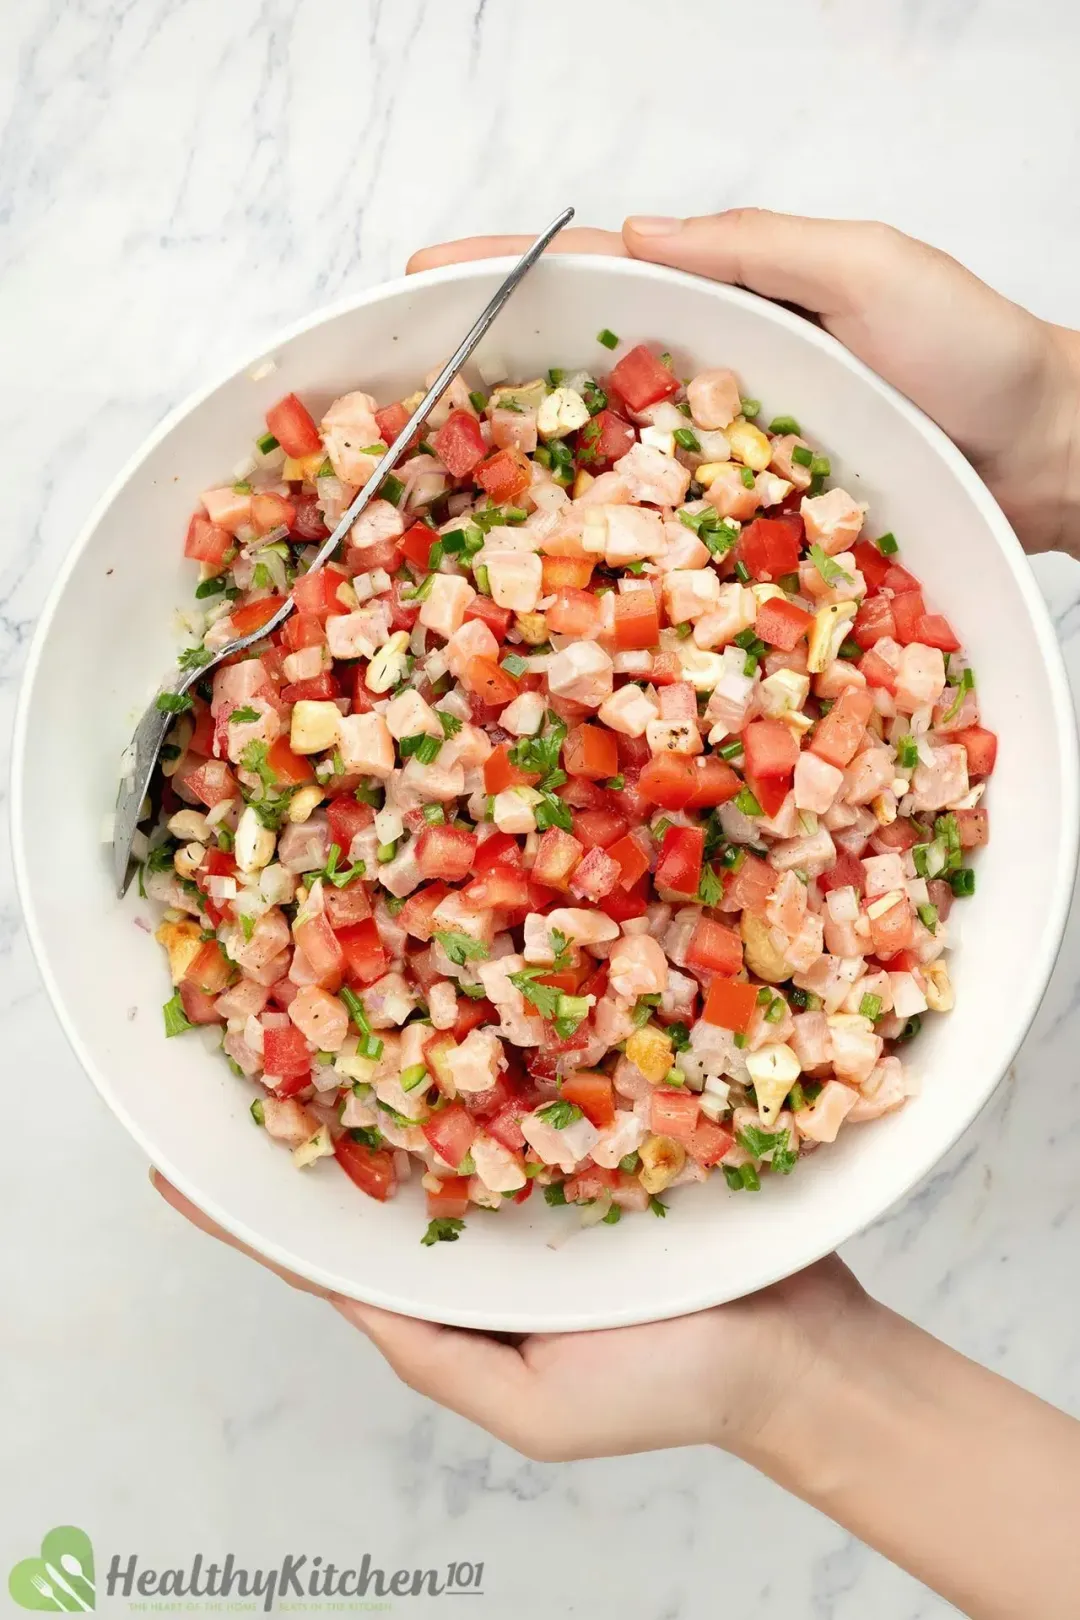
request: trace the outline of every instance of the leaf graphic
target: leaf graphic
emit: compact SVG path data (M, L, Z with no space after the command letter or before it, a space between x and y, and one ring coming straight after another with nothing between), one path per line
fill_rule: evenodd
M44 1562L39 1556L23 1560L15 1565L9 1576L9 1592L14 1601L24 1609L57 1611L56 1603L41 1593L34 1585L34 1578L48 1584Z

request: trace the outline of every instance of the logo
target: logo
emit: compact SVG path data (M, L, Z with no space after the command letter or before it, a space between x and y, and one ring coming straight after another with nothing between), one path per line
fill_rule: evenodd
M73 1526L59 1526L49 1531L43 1538L39 1555L21 1560L11 1571L8 1583L10 1595L23 1609L79 1613L94 1610L96 1595L93 1548L90 1539L83 1530Z

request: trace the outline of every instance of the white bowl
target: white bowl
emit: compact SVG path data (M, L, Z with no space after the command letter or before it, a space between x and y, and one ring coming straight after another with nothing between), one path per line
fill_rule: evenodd
M836 480L871 504L872 533L892 529L935 606L948 613L971 655L986 723L1000 734L999 765L988 797L994 838L978 860L978 894L953 911L962 940L951 958L958 1005L950 1017L930 1018L909 1056L923 1092L895 1116L844 1130L839 1141L755 1196L730 1193L721 1179L674 1194L666 1221L644 1215L552 1246L551 1239L576 1227L576 1212L549 1209L539 1197L495 1217L477 1211L459 1243L420 1247L425 1218L416 1181L387 1206L368 1200L329 1162L301 1174L248 1117L253 1092L195 1037L165 1041L159 1009L169 993L163 953L134 922L152 911L133 891L118 904L100 828L114 801L119 759L138 714L174 657L173 609L191 603L192 569L180 556L186 520L199 491L226 476L261 427L265 408L291 389L317 408L357 385L386 400L400 396L449 351L509 267L509 260L447 268L384 286L294 327L271 349L278 368L254 381L251 361L167 419L105 497L68 557L37 629L17 715L13 823L18 880L37 960L68 1038L104 1098L162 1172L224 1227L277 1262L325 1286L409 1314L479 1328L570 1331L664 1318L741 1296L803 1267L865 1227L924 1177L976 1115L1016 1052L1044 992L1063 930L1077 849L1077 752L1071 704L1052 625L1017 541L997 505L963 457L932 423L813 325L752 295L649 265L603 258L558 257L541 263L507 307L485 347L521 378L555 365L610 364L594 335L606 325L628 340L654 339L673 351L679 372L700 363L732 365L769 417L792 412L830 455Z

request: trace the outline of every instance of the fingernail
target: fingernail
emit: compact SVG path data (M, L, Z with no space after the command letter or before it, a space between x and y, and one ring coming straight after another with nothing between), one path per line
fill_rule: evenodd
M659 216L631 216L626 223L633 232L645 236L664 236L673 234L680 230L683 222L680 218Z

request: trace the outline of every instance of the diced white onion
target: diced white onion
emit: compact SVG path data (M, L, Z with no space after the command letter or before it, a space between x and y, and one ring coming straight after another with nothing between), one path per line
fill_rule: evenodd
M278 368L278 362L273 357L266 357L250 369L248 375L253 382L258 382L272 375Z
M493 351L485 355L478 355L475 360L476 368L483 382L489 387L506 380L509 374L504 358Z
M257 464L254 455L248 454L234 465L231 476L234 482L246 481L252 472L256 470Z

